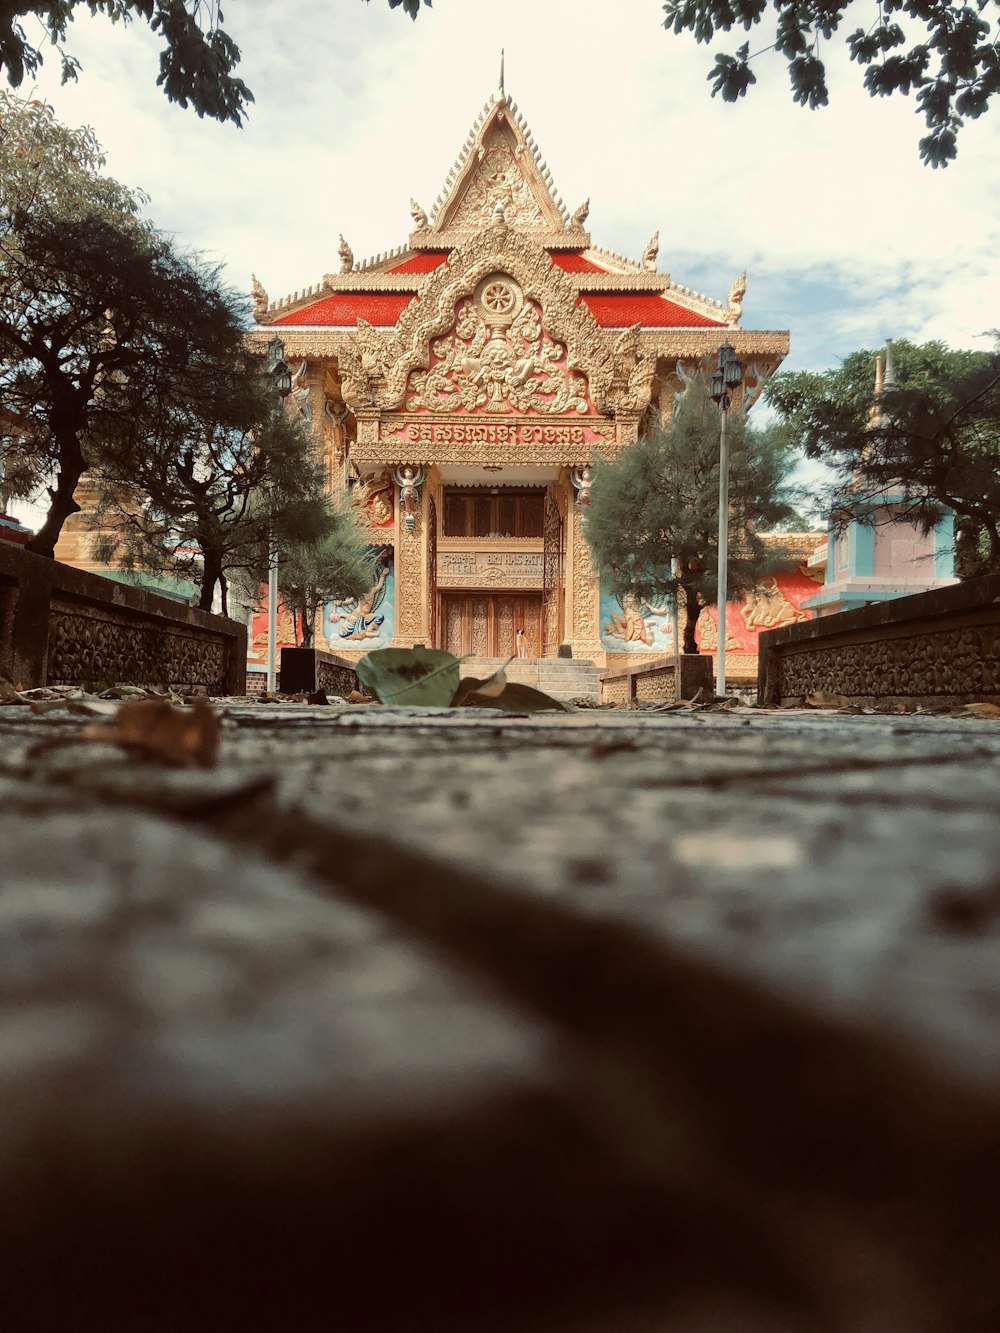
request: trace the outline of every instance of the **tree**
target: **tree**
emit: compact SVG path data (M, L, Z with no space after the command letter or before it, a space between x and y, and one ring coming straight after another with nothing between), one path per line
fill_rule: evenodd
M991 98L1000 88L1000 54L995 27L985 15L987 0L958 5L948 0L881 0L869 27L859 27L845 37L850 57L865 69L864 85L873 97L914 91L929 132L919 143L921 158L933 167L944 166L956 156L957 133L966 118L975 119L987 110ZM746 32L761 24L770 7L776 12L775 40L763 50L775 49L786 59L795 101L815 109L828 103L825 65L819 54L822 42L832 39L854 0L705 0L666 0L664 27L676 33L691 32L699 43L710 43L717 32L728 32L739 24ZM709 76L713 96L720 93L725 101L737 101L757 79L749 66L753 58L747 41L733 53L717 53Z
M220 0L16 0L0 7L0 66L12 87L19 87L26 75L34 77L44 60L39 42L30 40L21 21L30 16L42 24L61 62L62 83L77 77L80 63L66 51L67 28L77 10L85 7L93 14L104 14L114 22L143 21L164 40L157 86L161 86L169 100L185 107L192 106L198 115L242 125L248 105L255 101L247 85L233 73L241 57L240 49L222 26L224 19ZM414 19L419 11L421 0L389 0L390 8L402 7ZM422 0L429 7L432 0Z
M674 418L658 425L611 463L601 463L595 472L585 526L586 537L603 575L611 580L616 594L651 599L677 596L684 610L683 652L696 652L695 627L703 605L715 604L717 589L719 461L719 414L701 373L681 398ZM730 418L730 536L728 576L730 594L746 594L767 574L784 565L783 552L762 542L759 532L773 527L790 513L785 481L792 459L786 434L776 429L754 430L736 412Z
M51 477L49 513L28 549L51 557L65 519L80 508L73 497L81 477L113 442L118 460L144 447L171 413L210 402L209 377L226 374L239 360L243 342L243 315L233 296L219 290L208 274L144 228L121 225L92 212L79 218L52 220L19 212L12 233L0 236L0 400L26 424L18 443L39 477Z
M291 609L296 626L301 628L302 647L312 647L317 616L324 602L361 598L372 586L373 578L365 547L353 514L346 507L331 511L331 529L316 542L293 542L279 557L279 585L282 602Z
M211 610L217 586L226 614L228 583L234 572L257 584L266 576L268 544L272 539L282 551L328 538L337 526L324 493L324 477L311 436L302 421L276 409L273 383L259 358L242 347L223 358L207 358L189 394L177 394L168 383L129 429L114 432L102 441L94 525L111 530L94 546L98 558L126 570L146 569L200 583L200 607Z
M81 372L74 386L79 389L88 374L77 359L72 367L61 364L60 354L74 344L77 354L89 338L96 355L109 355L104 314L108 304L98 292L93 328L88 330L83 300L76 327L66 342L71 304L80 294L71 274L59 272L49 253L44 273L35 269L22 244L22 233L28 230L31 253L48 248L42 241L43 230L51 243L60 223L67 234L96 212L117 229L130 231L127 248L146 245L154 235L138 214L146 198L101 173L105 157L90 130L72 130L57 121L48 107L38 101L26 102L0 91L0 401L18 420L18 431L9 439L4 458L7 491L17 497L32 495L51 472L57 448L51 415L46 419L47 393L40 391L36 377L42 366L26 344L46 341L45 318L53 314L62 328L49 349L63 400L59 413L59 433L64 436L70 409L67 393L76 372ZM94 365L95 385L103 366Z
M71 129L56 119L51 107L37 100L25 101L0 90L0 231L10 240L16 214L23 213L33 217L76 219L96 210L121 224L139 225L138 212L147 201L143 193L129 189L104 174L105 156L91 129Z
M840 522L854 521L874 523L903 515L929 532L946 508L955 513L960 572L965 575L1000 571L1000 352L953 351L940 341L917 345L901 339L893 344L894 380L876 401L874 394L874 352L865 349L849 356L838 369L820 373L778 374L765 392L809 457L822 460L833 469L834 482L828 501ZM894 501L891 511L878 500L891 495Z

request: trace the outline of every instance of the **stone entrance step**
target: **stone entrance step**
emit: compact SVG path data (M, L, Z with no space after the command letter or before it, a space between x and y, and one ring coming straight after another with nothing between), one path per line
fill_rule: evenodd
M586 698L595 702L598 697L601 671L590 659L527 658L513 660L506 668L507 680L529 685L560 699ZM491 675L503 665L505 659L479 657L463 660L460 669L461 675L483 677Z

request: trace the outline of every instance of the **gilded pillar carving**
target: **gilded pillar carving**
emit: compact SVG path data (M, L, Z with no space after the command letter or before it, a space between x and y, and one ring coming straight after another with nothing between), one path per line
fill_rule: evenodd
M570 526L571 550L571 639L575 656L593 659L598 666L603 664L605 651L600 641L599 622L599 579L583 529L585 510L574 504L569 507L568 522Z
M418 511L413 516L412 530L398 517L401 506L397 504L397 527L395 568L396 590L396 631L393 643L394 647L410 647L417 643L428 643L429 630L427 613L428 591L427 587L426 526L424 514Z

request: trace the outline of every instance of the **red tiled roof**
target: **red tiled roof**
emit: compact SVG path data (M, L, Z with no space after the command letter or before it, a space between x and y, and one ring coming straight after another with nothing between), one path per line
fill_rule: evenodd
M388 270L391 274L423 274L431 272L442 265L446 261L448 252L444 251L424 252L413 256L399 265Z
M573 252L555 252L551 256L554 265L566 272L590 274L604 273L610 271L588 260L581 255Z
M316 325L354 327L361 317L374 326L388 327L395 325L403 310L416 297L406 293L377 294L358 292L334 294L274 320L275 326Z
M683 327L725 327L724 320L712 318L685 308L657 294L603 293L591 293L577 299L579 304L587 304L599 326L628 328L637 323L648 328Z

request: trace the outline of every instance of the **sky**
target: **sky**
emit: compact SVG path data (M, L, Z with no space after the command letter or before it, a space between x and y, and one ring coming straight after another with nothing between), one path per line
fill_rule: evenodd
M256 96L244 128L222 125L170 104L156 85L159 44L143 23L122 27L81 13L71 25L68 49L83 66L78 82L60 86L58 60L51 53L34 88L67 124L91 124L107 153L107 171L150 195L149 215L160 228L222 265L226 280L246 292L254 272L273 300L338 271L337 238L343 232L358 261L407 241L411 195L429 212L474 120L497 85L502 48L507 89L526 118L569 211L589 197L593 243L638 259L654 230L660 233L659 267L679 283L724 301L739 271L748 270L742 327L790 330L792 347L784 369L825 369L856 349L898 336L986 349L1000 313L1000 105L960 132L958 161L942 171L923 166L917 152L924 125L911 97L870 98L839 40L827 44L830 106L814 112L793 104L783 58L766 54L753 64L759 83L735 106L711 97L707 78L715 50L738 46L742 34L704 46L663 31L661 0L437 0L414 21L382 0L227 0L224 25L243 50L239 73ZM863 22L869 0L854 0L845 29Z

